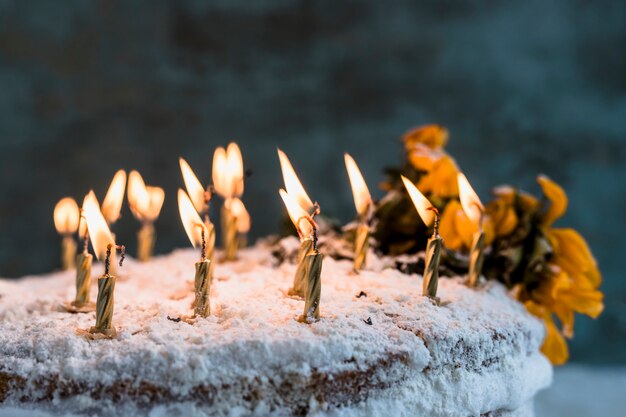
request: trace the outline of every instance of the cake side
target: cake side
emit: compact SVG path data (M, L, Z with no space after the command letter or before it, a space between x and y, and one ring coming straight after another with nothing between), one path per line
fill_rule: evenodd
M350 405L376 409L376 404L410 400L411 409L431 415L447 415L453 409L471 416L499 410L514 410L529 402L536 391L549 383L551 367L537 354L544 328L495 283L475 291L466 288L459 279L443 279L439 287L443 305L438 307L420 295L421 278L386 269L353 275L349 261L324 260L321 321L308 326L294 320L302 311L302 301L286 296L296 266L286 263L276 268L266 248L259 247L244 251L239 262L217 266L211 297L213 316L192 325L170 320L190 312L192 267L196 259L193 251L179 251L144 264L129 262L121 271L117 287L114 324L120 328L117 340L88 341L74 332L92 326L93 314L71 315L60 310L61 303L72 297L73 273L59 273L43 278L31 277L15 282L0 281L0 293L4 295L0 309L0 397L6 404L58 399L73 410L87 411L97 407L115 407L124 402L139 407L184 400L218 415L228 413L228 409L259 410L294 413L347 411ZM482 394L471 387L489 380L520 379L519 392L503 391ZM446 397L436 386L454 387L443 405L439 403ZM522 381L529 365L539 377Z

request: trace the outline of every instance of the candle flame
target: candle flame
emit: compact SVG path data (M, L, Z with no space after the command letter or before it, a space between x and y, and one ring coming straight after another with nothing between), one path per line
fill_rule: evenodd
M480 222L484 208L478 196L463 173L458 173L458 177L457 177L459 189L459 197L463 210L467 216L474 224L478 225Z
M202 244L202 232L207 233L206 227L188 195L184 190L180 189L178 191L178 202L180 217L188 237L193 246L196 247Z
M311 236L313 232L313 226L307 221L303 219L311 216L303 209L295 199L284 190L280 188L279 193L289 214L290 219L299 231L301 238L306 238Z
M159 187L146 186L142 177L137 171L132 171L129 176L128 189L128 199L131 210L136 218L142 221L151 222L155 221L158 217L164 201L164 190Z
M366 216L369 209L372 203L371 195L363 177L355 161L348 153L344 154L344 158L350 181L355 205L358 214L363 217Z
M72 234L77 231L79 223L80 214L78 206L75 200L70 197L65 197L58 202L55 206L53 215L55 227L59 234Z
M90 191L88 195L85 198L83 208L88 230L90 234L90 238L95 254L98 259L103 259L106 257L107 247L110 245L115 246L115 243L113 239L96 197L93 191Z
M102 203L102 213L109 225L114 223L119 219L126 185L126 172L123 170L118 170L114 176L109 188Z
M215 150L213 159L212 176L214 185L216 192L226 199L237 197L243 195L244 187L243 162L241 152L237 144L231 141L226 150L220 146Z
M251 222L250 216L243 203L240 199L236 198L231 200L229 204L229 208L236 219L236 228L239 233L246 233L250 230Z
M307 194L298 178L292 165L289 159L285 153L279 149L277 149L286 191L306 212L310 213L314 205L311 199Z
M206 200L207 195L204 188L187 162L181 157L179 160L181 170L188 195L198 213L202 213L207 209Z
M429 200L425 197L409 179L401 175L402 180L411 199L419 215L425 224L429 226L434 223L435 217L435 212L429 209L433 207Z

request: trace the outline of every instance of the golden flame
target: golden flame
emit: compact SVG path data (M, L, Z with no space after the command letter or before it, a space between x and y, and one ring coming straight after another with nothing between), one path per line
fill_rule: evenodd
M204 229L205 237L207 232L206 228L187 193L183 189L178 189L178 202L180 217L188 237L193 246L195 247L202 244L202 233Z
M239 233L246 233L250 230L251 222L250 216L243 203L240 199L236 198L231 200L230 199L229 208L233 216L235 216L236 220L236 228Z
M372 203L371 195L363 177L355 161L348 153L344 154L344 158L350 181L355 205L357 211L360 216L366 216L369 209Z
M179 160L181 170L188 195L198 213L202 213L207 209L205 189L200 182L187 162L181 157Z
M216 192L226 199L237 197L243 195L244 187L243 162L241 152L237 144L231 141L226 150L220 146L215 150L213 159L212 176L214 185Z
M279 149L277 149L286 191L306 212L311 212L313 208L313 202L307 194L297 176L293 167L285 153Z
M457 177L459 189L459 197L463 210L467 216L474 224L479 225L484 208L480 200L464 174L458 172L458 177Z
M119 219L126 185L126 172L123 170L118 170L113 179L103 201L102 208L102 213L108 224L113 224Z
M72 234L76 232L78 228L80 216L80 212L76 201L70 197L65 197L56 204L53 215L55 227L59 234Z
M93 191L90 191L88 195L85 198L83 209L84 209L83 215L84 214L90 235L90 239L96 255L98 259L105 259L108 245L116 246L105 219L101 212L99 204Z
M425 224L429 226L434 223L435 218L435 214L432 210L428 210L433 206L430 202L417 188L407 177L401 176L402 180L413 203L419 215Z
M151 222L155 221L158 217L164 201L164 190L159 187L146 186L142 177L137 171L132 171L129 176L128 189L128 199L131 210L137 219L144 221Z
M306 238L311 236L313 232L313 228L311 224L307 221L302 218L305 217L309 217L309 215L299 204L295 199L284 190L280 188L279 193L288 212L290 218L296 228L300 230L301 238Z

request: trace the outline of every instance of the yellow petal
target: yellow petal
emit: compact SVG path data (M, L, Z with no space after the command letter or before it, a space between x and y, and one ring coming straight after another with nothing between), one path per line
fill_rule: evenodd
M573 290L561 295L560 301L568 306L575 311L581 314L585 314L595 319L601 314L604 309L603 298L603 294L599 291L595 290L585 291L577 291Z
M468 250L471 246L474 235L479 229L465 214L460 203L456 200L451 200L446 206L440 222L440 234L444 240L447 248L458 250Z
M536 179L541 187L544 194L551 204L546 211L542 220L542 226L550 226L565 213L568 203L567 197L563 189L557 184L544 175L541 175Z
M457 180L458 168L453 159L450 156L446 155L434 163L431 171L421 177L417 187L424 193L429 193L435 196L445 198L452 198L458 196L458 182Z
M451 200L446 206L440 220L440 234L445 242L447 248L455 250L460 250L463 246L463 242L456 229L456 216L458 211L462 209L460 203L455 200Z
M411 165L416 169L420 171L428 172L432 170L436 161L440 159L443 156L440 152L434 151L424 145L417 145L408 151L408 158Z
M415 128L405 133L403 137L403 140L407 148L417 144L423 144L432 149L440 149L446 145L448 138L448 131L444 127L434 124L432 125L427 125Z
M574 334L574 311L566 306L561 305L557 305L554 309L555 313L561 322L562 332L565 337L569 339L573 338Z
M502 237L510 235L516 228L518 224L518 218L512 206L506 203L505 199L498 198L487 205L486 210L486 215L491 221L494 231L496 237Z
M551 314L546 308L532 301L528 301L523 303L529 312L544 321L546 328L546 337L544 340L541 350L542 352L550 361L554 366L562 365L567 362L569 355L567 344L565 340L554 322Z
M552 228L545 231L552 245L555 253L555 261L565 269L572 275L581 274L587 279L592 288L596 288L601 284L602 278L595 259L592 254L584 238L575 230L568 228L560 229Z
M564 338L556 326L553 320L550 318L545 320L547 333L541 351L550 361L553 365L557 366L565 364L569 357L569 353L567 344Z

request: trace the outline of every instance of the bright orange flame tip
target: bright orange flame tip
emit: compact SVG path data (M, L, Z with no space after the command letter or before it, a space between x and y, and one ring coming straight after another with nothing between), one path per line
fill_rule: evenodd
M113 224L119 219L126 185L126 172L123 170L118 170L114 176L102 204L102 213L108 224Z
M215 150L213 158L212 174L213 182L216 192L226 199L237 197L243 195L244 187L243 162L241 152L236 143L231 142L226 149L219 147Z
M433 207L429 200L425 197L409 179L401 175L402 180L413 203L417 210L419 215L425 224L429 226L433 224L436 216L434 211L429 209Z
M349 154L345 153L344 156L346 167L351 185L355 207L360 216L365 216L372 203L371 195L364 179L355 161Z
M284 190L280 188L279 193L288 212L290 218L296 228L300 230L301 236L305 238L311 236L313 232L313 228L311 224L307 221L302 219L304 217L309 217L309 214L299 205L297 201Z
M279 149L277 150L286 191L306 212L311 212L314 204L304 189L289 159L285 153Z
M203 229L206 234L206 228L188 195L184 190L180 189L178 191L178 202L180 217L188 237L193 246L196 247L202 243L202 235Z
M477 225L480 223L482 214L485 208L464 174L458 173L457 177L459 189L459 197L463 210L467 216L473 223Z
M91 240L97 259L103 259L105 258L108 245L116 246L105 219L101 212L97 199L93 191L90 191L88 195L85 198L83 205L83 213L85 217Z
M182 158L179 158L179 162L185 185L188 195L198 213L203 213L206 209L206 197L205 190L201 183L196 176L188 163Z
M236 198L230 201L229 207L233 215L236 219L236 228L239 233L246 233L250 230L251 222L250 216L243 203L240 199Z
M76 201L70 197L65 197L58 202L55 206L53 215L55 227L59 234L72 234L76 232L79 226L80 212Z
M140 174L136 171L132 171L129 176L128 187L128 199L131 210L137 219L142 221L153 222L158 218L164 201L164 190L159 187L146 186Z

